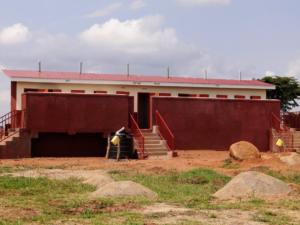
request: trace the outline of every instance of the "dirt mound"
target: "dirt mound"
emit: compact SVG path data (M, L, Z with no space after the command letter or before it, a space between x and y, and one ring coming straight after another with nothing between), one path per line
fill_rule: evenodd
M245 141L241 141L236 143L235 143L230 146L229 153L231 157L237 160L242 160L260 158L261 156L261 155L259 151L252 143Z
M90 184L96 186L98 188L100 188L105 185L109 183L114 182L114 180L110 177L106 175L104 175L98 174L100 175L95 175L90 177L82 182L85 183Z
M235 177L226 185L221 189L214 194L214 198L215 197L222 200L228 199L245 198L253 197L268 198L279 198L287 196L292 190L287 184L282 181L275 178L259 172L251 171L241 173Z
M156 198L157 194L149 189L140 184L130 181L117 181L119 182L114 182L107 184L101 188L91 194L91 197L117 197L136 196L143 196L149 198Z
M290 166L299 166L300 164L300 154L296 153L290 153L292 154L286 156L282 156L281 155L280 160Z

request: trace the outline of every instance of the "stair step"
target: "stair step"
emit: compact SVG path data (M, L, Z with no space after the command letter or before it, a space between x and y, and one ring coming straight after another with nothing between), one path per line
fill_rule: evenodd
M167 152L167 149L165 148L145 148L145 151L150 152L158 152L162 151Z
M20 134L21 133L17 132L11 136L7 137L8 136L4 137L7 138L2 141L0 141L0 146L4 146L8 144L10 142L12 142L20 138Z
M144 136L145 140L163 140L158 136L152 136L150 137Z
M147 132L142 132L144 136L159 136L157 133Z
M167 151L157 151L155 152L147 152L148 155L167 155Z
M145 142L145 146L147 144L161 144L161 140L147 140L146 138Z
M152 144L151 142L151 144L147 143L146 142L145 147L151 148L152 146L153 148L165 146L161 143L156 143Z
M143 130L142 128L141 132L144 134L153 133L152 129L145 129Z

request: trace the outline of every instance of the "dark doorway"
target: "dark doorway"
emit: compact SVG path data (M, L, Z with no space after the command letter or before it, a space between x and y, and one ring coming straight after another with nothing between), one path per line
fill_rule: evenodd
M138 93L138 121L140 128L144 129L148 129L150 127L149 123L150 105L150 94L148 93Z
M97 157L101 157L105 156L106 152L107 139L103 137L101 133L78 133L74 135L70 135L66 133L39 133L39 137L32 139L32 157Z

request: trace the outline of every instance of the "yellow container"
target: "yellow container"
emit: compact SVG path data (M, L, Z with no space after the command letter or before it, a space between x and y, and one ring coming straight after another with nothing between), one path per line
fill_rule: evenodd
M276 146L281 147L285 146L284 145L284 141L283 140L279 138L276 143Z
M119 144L120 140L119 136L114 136L111 141L112 144L117 145Z

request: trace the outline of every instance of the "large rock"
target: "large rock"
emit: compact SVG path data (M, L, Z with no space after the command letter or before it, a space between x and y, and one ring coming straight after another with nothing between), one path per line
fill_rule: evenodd
M249 159L260 158L261 156L260 152L259 151L252 143L244 141L240 141L240 142L235 143L230 146L229 153L231 157L237 160L244 160Z
M279 198L287 196L292 190L287 184L282 181L275 178L259 172L251 171L241 173L235 177L226 185L221 189L214 194L213 196L219 199L224 200L229 199L248 198L252 197L267 198L273 198L271 197Z
M91 194L92 197L117 197L136 196L143 196L147 198L156 198L157 194L156 193L140 184L130 181L120 181L116 182L108 183Z

